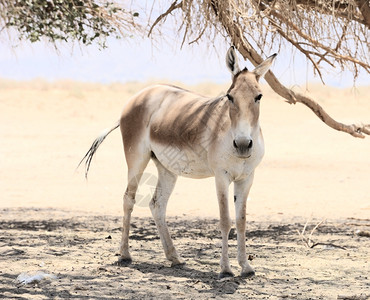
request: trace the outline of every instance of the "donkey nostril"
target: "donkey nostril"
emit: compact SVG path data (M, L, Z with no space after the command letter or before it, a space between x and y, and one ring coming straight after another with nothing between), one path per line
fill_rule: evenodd
M242 151L243 152L252 148L253 144L253 141L245 138L244 139L238 140L233 140L233 144L234 148L238 149L238 151Z

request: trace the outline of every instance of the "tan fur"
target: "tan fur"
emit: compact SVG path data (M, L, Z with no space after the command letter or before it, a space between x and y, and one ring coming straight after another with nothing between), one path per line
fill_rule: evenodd
M150 137L153 141L164 144L170 144L179 147L192 147L197 144L209 128L215 129L213 133L218 132L222 129L222 125L226 126L224 116L228 108L224 98L210 99L202 97L196 97L192 94L187 93L181 95L180 98L170 100L166 104L166 109L167 113L163 114L159 113L154 117L150 125Z
M228 190L230 183L234 183L236 220L238 247L238 261L242 269L241 276L250 276L255 273L246 258L245 247L245 230L246 200L253 181L254 171L264 155L264 145L262 133L259 123L259 102L257 96L261 94L257 79L268 70L275 56L269 58L252 72L246 70L240 71L234 49L230 48L226 60L234 78L226 96L215 98L208 98L174 86L156 85L143 90L133 97L124 108L120 122L97 138L84 158L87 162L86 174L87 173L92 157L107 135L119 126L121 130L128 170L128 181L124 199L124 213L122 237L120 251L120 262L131 262L129 250L129 232L131 215L135 202L135 195L143 172L151 157L158 168L158 183L153 197L149 205L159 232L166 257L175 265L183 263L172 242L165 220L166 207L178 175L199 178L214 176L220 212L220 227L222 239L221 272L219 277L232 276L228 254L228 237L231 226L228 203Z

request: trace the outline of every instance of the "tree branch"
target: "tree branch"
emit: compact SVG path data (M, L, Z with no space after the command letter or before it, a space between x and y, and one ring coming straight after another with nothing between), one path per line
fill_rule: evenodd
M316 40L310 36L306 34L295 24L273 9L271 9L269 13L270 15L275 17L283 23L290 27L302 38L307 41L311 43L310 47L314 46L324 50L332 55L335 59L340 60L345 60L361 66L370 73L370 65L348 55L345 56L338 53L337 50L339 46L344 38L346 32L343 32L342 37L339 41L336 48L332 49ZM321 73L318 66L312 59L307 50L304 49L298 45L299 44L289 37L289 34L285 34L276 22L270 18L269 19L271 23L277 30L283 38L284 38L305 55L313 63L314 69L318 71L321 79L322 79ZM260 2L259 8L262 10L266 10L267 9L266 5Z
M370 5L368 0L356 0L356 3L364 19L365 24L369 30L370 28Z
M348 133L355 137L362 138L366 135L370 135L370 124L364 125L357 125L353 124L347 125L336 121L316 102L311 98L300 93L295 92L281 84L272 71L268 71L265 77L265 79L273 90L282 97L286 99L290 104L299 102L305 105L309 108L327 125L336 130ZM232 42L245 59L250 60L255 67L264 61L261 57L252 46L244 37L239 26L235 22L231 22L223 16L223 12L218 11L218 18L231 38Z
M367 0L356 0L356 4L360 12L355 11L350 14L348 12L350 6L348 2L339 1L335 2L336 1L331 1L327 3L323 2L320 4L314 0L296 0L295 3L301 7L307 10L311 9L327 15L333 15L350 21L354 21L364 25L370 30L370 15L370 11L369 5ZM271 0L266 0L266 2L271 2ZM363 19L360 18L363 17Z
M177 4L177 0L175 0L168 9L168 10L159 16L152 25L149 31L148 36L149 37L151 35L152 31L157 24L163 19L165 18L175 10L182 7L182 2L178 3Z
M331 117L315 100L310 97L294 91L284 86L270 70L264 77L270 86L277 94L286 99L288 103L293 104L300 102L309 108L327 125L334 129L348 133L355 137L363 138L367 135L370 135L370 124L364 125L358 125L352 124L348 125L338 122ZM230 37L232 42L243 56L246 59L250 60L255 67L264 61L262 58L247 40L246 40L242 31L242 26L235 21L222 6L220 0L210 0L208 4L212 12ZM179 3L175 0L165 13L161 14L156 20L151 27L149 34L150 35L154 27L163 19L175 10L179 8L183 8L182 2ZM336 58L349 60L345 56L341 56L324 46L316 40L313 40L306 36L305 38L312 42L313 46L317 46L336 56ZM355 60L351 60L353 62L361 65L361 62ZM294 27L299 30L293 23L289 24L289 25ZM362 66L366 69L369 67L368 65ZM303 32L298 33L304 36ZM355 0L359 2L363 0ZM309 2L311 0L304 0Z

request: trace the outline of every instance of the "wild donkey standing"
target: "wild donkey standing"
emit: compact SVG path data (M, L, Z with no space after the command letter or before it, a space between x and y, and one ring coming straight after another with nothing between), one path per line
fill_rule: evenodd
M253 181L254 171L264 155L264 143L259 121L260 102L262 94L258 81L269 69L276 55L272 55L252 71L239 68L233 46L227 52L226 63L232 74L232 83L226 95L216 98L208 98L174 86L157 85L144 89L133 97L124 108L121 118L117 124L97 138L81 162L86 159L86 177L93 156L99 146L110 132L120 127L128 169L128 184L124 196L124 210L122 240L120 247L120 263L131 263L128 241L131 215L135 202L135 196L141 176L151 158L158 168L158 184L149 205L157 227L166 257L175 265L185 264L177 253L170 236L165 219L167 203L179 175L194 178L215 177L220 216L220 225L222 240L221 272L219 278L233 276L229 263L228 250L228 237L231 226L228 203L228 188L232 181L234 185L238 255L238 261L241 267L241 276L245 277L254 276L254 271L247 261L245 242L246 212L246 201Z

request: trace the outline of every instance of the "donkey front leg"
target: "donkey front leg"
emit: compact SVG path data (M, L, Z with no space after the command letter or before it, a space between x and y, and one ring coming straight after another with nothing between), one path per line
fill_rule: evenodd
M220 216L220 228L222 239L222 251L220 263L221 271L219 275L219 279L226 277L233 277L234 275L231 270L229 261L228 250L228 238L231 227L231 219L229 214L228 199L228 189L230 182L228 178L222 175L220 176L216 176L216 185Z
M246 251L245 239L246 223L246 204L248 195L253 182L254 172L250 176L243 180L238 181L234 182L234 196L235 208L236 222L237 236L237 240L238 262L242 269L241 274L242 277L252 277L255 273L253 269L249 264L247 260Z

